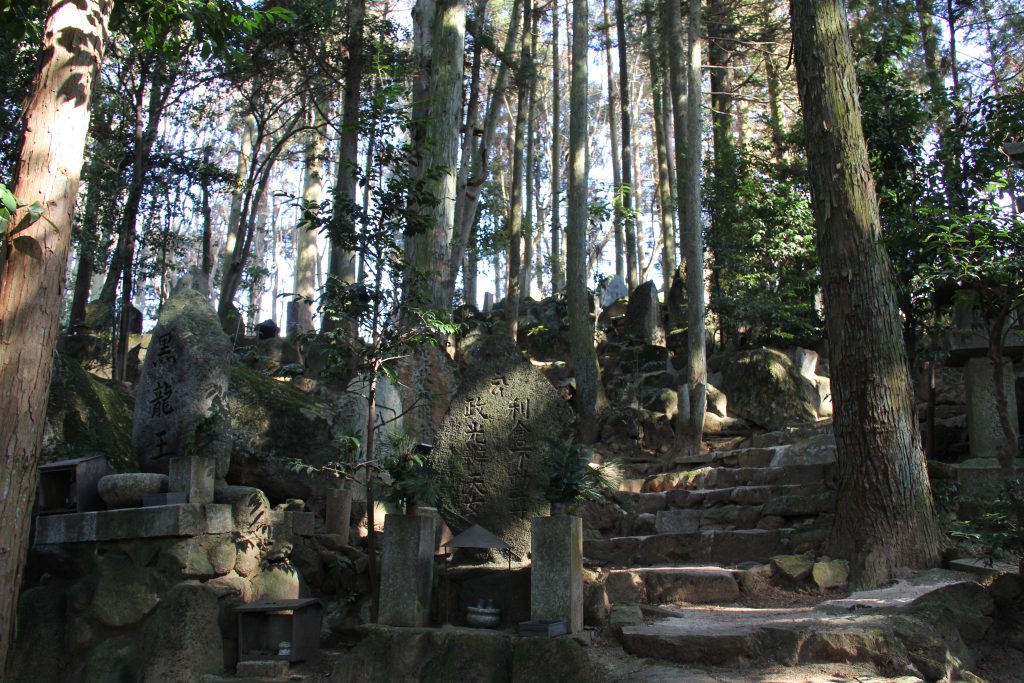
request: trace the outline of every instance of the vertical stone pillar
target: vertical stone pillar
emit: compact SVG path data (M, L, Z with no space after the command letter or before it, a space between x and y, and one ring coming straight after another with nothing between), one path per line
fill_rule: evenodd
M532 520L531 531L532 564L531 573L531 619L536 620L567 620L571 634L583 629L582 523L582 519L575 516L557 515L549 517L536 517Z
M351 513L353 495L351 489L331 489L327 491L326 508L326 533L341 535L343 544L349 544Z
M388 514L384 524L378 621L385 625L414 627L428 625L429 621L433 578L434 541L435 537L434 519L429 516Z
M964 369L970 454L972 458L995 458L1004 440L998 414L996 394L997 389L992 360L982 357L968 359ZM1008 359L1004 362L1004 371L1001 379L1007 401L1007 407L1011 422L1019 432L1012 361Z
M216 463L212 458L192 456L170 457L168 470L169 480L168 490L172 492L187 492L187 502L191 504L210 504L214 502L215 467Z

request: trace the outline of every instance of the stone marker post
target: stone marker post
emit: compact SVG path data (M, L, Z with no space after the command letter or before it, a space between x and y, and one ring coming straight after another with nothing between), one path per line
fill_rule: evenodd
M388 514L384 525L378 622L386 625L410 627L426 626L429 622L433 576L434 543L435 539L434 518L429 516Z
M566 620L571 634L583 629L582 523L582 518L566 515L557 515L549 517L537 517L532 520L531 531L532 562L531 573L531 619L536 620Z
M331 489L327 491L326 510L326 529L328 534L336 534L342 536L342 543L348 544L349 540L352 502L353 494L350 489Z
M210 504L214 502L214 491L216 462L211 458L194 456L170 457L169 464L169 483L168 490L172 492L187 492L187 502L191 504Z

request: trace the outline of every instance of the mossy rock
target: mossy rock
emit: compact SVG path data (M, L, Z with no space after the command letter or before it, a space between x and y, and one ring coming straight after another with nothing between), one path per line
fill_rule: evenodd
M52 375L46 415L47 428L40 461L47 462L78 457L88 454L101 454L106 456L115 470L121 472L135 471L139 468L131 443L132 416L134 407L133 398L119 386L106 384L84 370L76 360L63 354L57 354Z
M736 354L727 360L722 370L722 385L720 389L727 395L730 412L764 428L778 430L790 425L815 421L817 417L816 408L809 400L811 386L799 374L791 359L785 354L772 349L758 349Z
M597 678L596 671L586 652L580 644L568 637L556 638L524 638L515 640L512 661L512 683L589 683Z
M233 449L228 480L235 484L255 487L263 490L274 501L296 498L309 499L314 493L314 480L308 475L295 472L287 467L287 460L297 458L312 466L322 466L337 459L338 455L333 436L335 431L334 408L330 402L235 363L231 369L228 403Z

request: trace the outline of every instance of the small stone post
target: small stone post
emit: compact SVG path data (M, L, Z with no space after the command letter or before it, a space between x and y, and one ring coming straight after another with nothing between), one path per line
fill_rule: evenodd
M352 491L348 489L332 489L327 491L326 510L326 529L328 534L336 534L342 536L342 543L348 544L349 540L352 502Z
M412 627L426 626L429 622L433 574L434 541L435 537L434 520L431 516L387 514L384 525L378 622L385 625Z
M172 492L187 492L187 502L191 504L210 504L214 502L215 467L216 463L212 458L193 456L170 457L168 472L169 478L168 490Z
M557 515L549 517L536 517L532 520L531 531L532 562L531 575L531 619L536 620L567 620L570 633L580 632L583 627L582 523L580 516Z

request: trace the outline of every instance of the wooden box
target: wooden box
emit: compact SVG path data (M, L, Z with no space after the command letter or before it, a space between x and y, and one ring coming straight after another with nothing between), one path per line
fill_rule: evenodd
M99 479L112 472L105 456L96 455L44 464L38 468L39 477L38 508L39 514L58 514L95 511L105 509L105 505L99 496L97 487Z
M291 662L299 662L314 659L318 656L322 613L322 606L319 600L308 598L292 600L260 601L235 608L238 619L238 635L239 661L252 660L285 660Z

